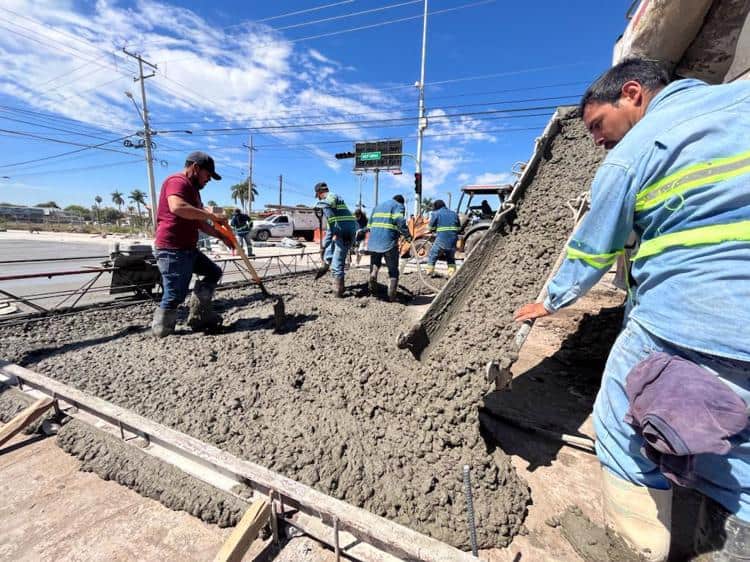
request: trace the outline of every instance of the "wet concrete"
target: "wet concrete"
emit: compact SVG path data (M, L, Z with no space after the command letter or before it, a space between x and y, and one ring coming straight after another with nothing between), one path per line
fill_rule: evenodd
M116 310L89 311L0 330L2 356L270 468L341 499L464 549L469 546L462 480L462 465L471 465L479 545L483 548L506 546L522 528L530 492L505 453L486 444L479 431L477 408L488 389L483 364L509 350L517 327L512 320L513 309L536 296L572 226L571 213L564 203L586 189L599 160L578 118L563 118L561 131L550 144L535 179L484 270L449 321L446 334L420 364L407 351L395 349L396 336L411 323L402 303L390 303L366 295L364 272L349 274L346 299L334 299L327 278L314 283L311 274L267 283L269 292L284 296L289 317L286 333L274 335L271 306L251 287L221 291L217 296L226 329L215 335L192 334L180 323L178 335L155 341L147 331L153 305L136 305ZM98 446L87 438L67 446L82 456ZM414 294L420 293L414 275L406 275L401 284ZM194 514L206 518L206 512L190 508Z

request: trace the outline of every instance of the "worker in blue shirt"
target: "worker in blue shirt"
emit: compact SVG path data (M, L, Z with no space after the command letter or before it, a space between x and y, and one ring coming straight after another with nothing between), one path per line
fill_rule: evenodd
M580 104L582 118L597 144L611 151L593 179L591 209L578 228L567 248L567 257L549 285L545 302L526 304L515 313L519 322L545 316L575 302L597 282L621 254L632 231L640 238L640 246L632 261L628 320L610 353L593 411L597 455L603 467L603 500L608 523L651 560L665 560L669 550L672 491L668 480L642 452L643 438L623 420L629 406L625 388L626 376L636 364L658 350L684 358L709 370L750 405L750 338L747 331L750 305L750 81L712 86L691 78L670 83L668 75L657 62L631 58L611 68L590 86ZM732 448L726 455L698 454L693 458L708 521L721 521L725 528L708 532L727 537L721 552L749 552L750 514L750 428L732 437Z
M435 233L435 238L428 257L427 273L430 275L434 274L435 265L441 253L444 257L448 266L448 277L452 276L455 272L456 268L455 261L455 254L458 237L458 233L460 229L459 217L455 212L447 208L442 200L438 199L433 202L433 210L430 217L429 226L431 232Z
M400 236L411 239L405 220L405 201L403 196L399 194L375 207L368 223L370 234L368 242L368 252L370 256L370 275L368 285L371 294L375 295L377 291L377 278L383 260L388 268L389 281L388 290L388 299L392 302L396 301L399 273L399 252L398 241Z
M242 213L240 209L236 208L230 220L230 225L234 232L239 244L246 246L246 254L249 256L253 256L253 250L250 238L250 233L252 225L249 215Z
M330 266L333 279L333 287L336 297L343 297L345 272L344 271L345 260L352 245L357 227L356 220L341 197L330 192L326 182L320 182L315 185L315 195L318 200L316 207L322 208L327 224L326 234L322 243L324 261Z

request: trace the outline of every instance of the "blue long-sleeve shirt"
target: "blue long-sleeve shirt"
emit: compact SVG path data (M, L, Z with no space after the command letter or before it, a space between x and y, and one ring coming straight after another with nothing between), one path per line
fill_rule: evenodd
M430 230L436 233L435 244L444 249L454 249L456 245L460 228L460 222L457 213L445 207L441 208L432 212L430 217L429 226Z
M601 278L622 250L632 230L640 238L641 248L632 265L631 319L659 337L680 346L718 356L750 361L750 339L747 335L747 323L750 318L750 82L713 86L691 79L673 82L653 97L644 116L610 152L596 174L591 187L592 207L573 236L566 259L550 284L544 305L551 312L570 304L586 292Z
M405 220L405 206L402 204L392 199L383 202L376 206L370 218L369 223L370 235L368 241L368 250L372 252L383 253L387 252L395 246L400 236L409 236L409 232Z
M346 205L343 199L337 195L329 192L325 199L318 201L315 206L322 208L327 224L326 234L322 243L323 248L329 246L335 236L345 239L349 242L353 241L357 226L356 220Z

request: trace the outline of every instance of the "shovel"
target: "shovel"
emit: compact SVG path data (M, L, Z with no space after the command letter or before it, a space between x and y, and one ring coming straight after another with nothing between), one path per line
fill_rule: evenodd
M225 236L239 254L254 281L260 289L264 297L274 300L273 308L274 314L274 328L276 332L282 331L285 323L285 305L282 297L273 295L268 292L237 239L233 231L226 224L217 222L213 225L216 230Z

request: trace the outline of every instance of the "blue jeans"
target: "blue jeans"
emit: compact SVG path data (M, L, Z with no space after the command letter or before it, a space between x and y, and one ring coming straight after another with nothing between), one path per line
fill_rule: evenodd
M394 245L391 249L384 253L372 252L370 254L371 272L374 267L380 268L382 261L385 261L388 271L389 278L399 278L399 250L397 245Z
M436 264L441 252L442 252L445 259L448 265L455 265L455 247L445 247L441 245L441 243L436 240L433 244L428 257L428 265L433 266Z
M596 447L597 455L603 466L622 479L651 488L668 489L671 483L659 472L658 467L640 452L644 440L623 419L629 406L625 388L626 377L633 367L652 353L661 351L687 359L713 372L748 404L750 404L750 363L712 356L676 346L651 334L631 318L618 337L610 353L595 404L593 420L597 438ZM750 428L746 427L741 433L731 438L732 448L726 455L706 454L695 455L695 467L698 478L697 490L716 501L740 519L750 522Z
M193 273L203 276L203 282L215 286L219 281L222 275L221 268L203 253L196 249L181 250L157 249L156 254L157 264L162 277L163 296L159 307L166 310L175 309L184 301L188 294L190 282Z
M234 231L236 237L239 245L242 246L244 245L247 254L252 254L252 245L249 231Z
M324 260L330 264L333 278L344 278L345 274L344 270L345 260L351 247L353 240L350 238L346 240L341 237L337 236L327 246L324 253Z

